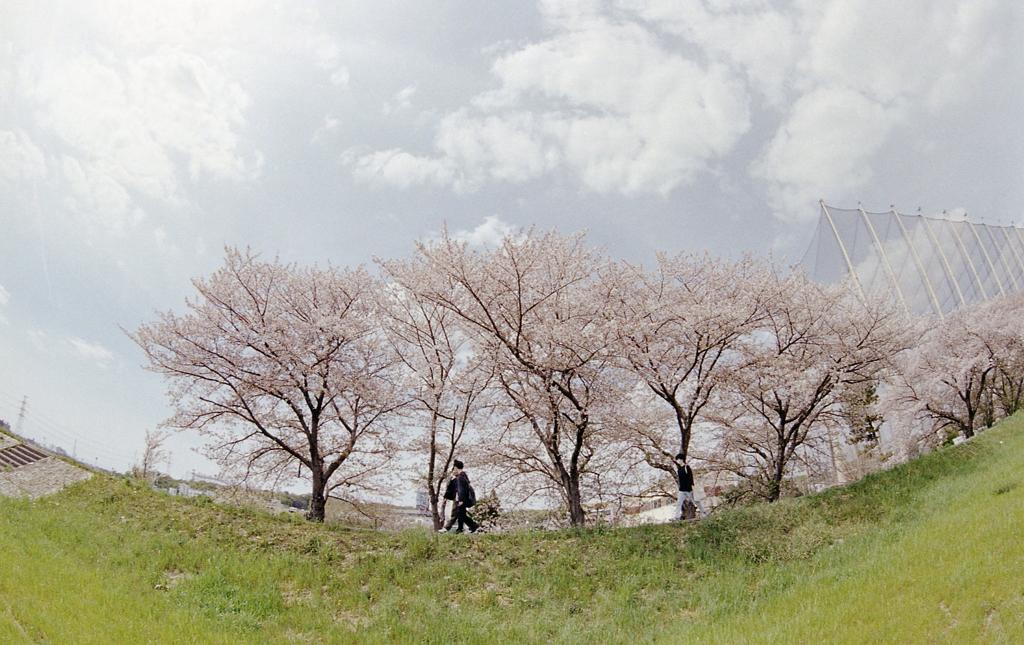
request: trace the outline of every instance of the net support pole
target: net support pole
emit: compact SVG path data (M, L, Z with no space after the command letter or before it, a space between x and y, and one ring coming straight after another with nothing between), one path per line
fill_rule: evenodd
M1014 248L1016 254L1019 249L1018 257L1022 271L1024 271L1024 237L1022 237L1020 230L1016 225L1012 225L1006 229L1008 238L1011 238L1011 248ZM1014 237L1017 241L1018 244L1014 245L1013 241ZM1009 232L1012 228L1014 235L1011 236Z
M970 221L966 213L964 217L974 235L977 243L988 266L990 273L993 277L999 289L1001 295L1005 295L1006 291L999 276L995 266L986 248L981 239L977 229L977 225Z
M968 250L964 244L962 239L956 229L955 224L947 215L946 221L955 238L959 244L965 260L974 275L978 288L984 300L990 300L972 259Z
M823 201L819 200L821 208L831 227L839 245L850 274L853 278L862 301L866 303L866 297L859 279L854 269L848 252L842 238L839 234L832 217Z
M932 301L934 309L940 320L945 316L943 312L927 271L926 271L915 244L903 224L899 214L896 210L895 206L891 206L891 212L914 258Z
M997 252L1004 268L1009 279L1009 283L1012 283L1012 292L1020 291L1020 287L1012 268L1007 260L1006 254L993 232L993 228L1003 229L1003 227L995 227L983 222L982 225L985 229ZM1007 289L1011 288L1011 284L1005 284Z
M859 209L866 224L889 272L892 282L906 313L910 316L910 309L891 263L888 257L888 255L862 205L858 204Z
M953 286L956 294L959 300L959 306L963 306L966 302L960 285L954 274L950 263L943 247L939 242L930 224L929 219L919 212L917 216L921 217L926 231L931 238L935 248L938 252L946 271L947 278Z
M1003 232L1005 238L1008 246L1015 259L1017 272L1024 275L1024 262L1018 252L1016 243L1010 233L1010 228L1016 229L1015 225L1010 227L1000 227ZM1015 284L1018 284L1015 278Z

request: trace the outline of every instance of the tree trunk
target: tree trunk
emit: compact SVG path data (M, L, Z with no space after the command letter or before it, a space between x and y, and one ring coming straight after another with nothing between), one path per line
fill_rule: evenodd
M679 452L682 456L682 461L686 462L687 460L689 443L692 435L692 418L684 414L678 403L674 399L671 401L676 417L677 425L680 432L680 447Z
M785 471L787 442L780 442L779 451L774 464L773 462L768 485L768 494L767 498L770 503L777 501L781 496L781 484L783 480Z
M439 509L438 499L437 495L432 494L432 497L429 502L431 510L432 524L435 531L441 529L443 525Z
M966 418L961 431L962 436L966 439L972 438L974 434L976 419L976 410L973 399L971 389L968 387L967 395L964 399L966 408Z
M567 501L570 523L574 527L579 527L584 525L585 516L581 501L580 486L578 478L570 478L566 490Z
M326 483L323 478L322 472L318 471L313 471L312 478L312 486L310 503L307 515L307 519L314 522L323 522L325 518L326 498L325 490L326 488Z
M438 509L440 493L442 482L435 480L437 461L437 434L438 416L436 411L432 411L429 438L427 483L428 485L428 504L430 508L432 524L435 531L440 529L443 525Z

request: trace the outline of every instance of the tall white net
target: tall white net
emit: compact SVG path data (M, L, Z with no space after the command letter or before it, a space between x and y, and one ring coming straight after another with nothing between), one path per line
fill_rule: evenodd
M862 293L885 292L898 299L912 313L942 316L960 306L989 299L998 295L1017 291L1024 287L1024 233L1016 226L994 226L962 220L928 218L922 215L906 215L895 212L872 213L859 209L838 209L822 204L818 227L802 262L811 278L822 283L837 283L849 276L854 287Z

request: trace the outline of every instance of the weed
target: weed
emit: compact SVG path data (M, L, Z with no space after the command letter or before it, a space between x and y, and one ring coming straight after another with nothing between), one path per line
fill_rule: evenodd
M993 492L994 495L1001 495L1009 492L1016 489L1020 485L1016 482L1011 482L1001 486L994 491Z

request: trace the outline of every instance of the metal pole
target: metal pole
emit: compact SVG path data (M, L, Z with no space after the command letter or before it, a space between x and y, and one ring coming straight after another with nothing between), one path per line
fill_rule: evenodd
M953 272L947 256L946 257L945 251L931 228L929 219L919 212L917 216L921 217L927 233L929 234L946 270L947 277L952 284L959 301L959 306L965 305L966 301L960 286Z
M977 242L988 265L991 275L995 279L1001 295L1005 295L1006 292L1004 288L993 263L978 233L976 225L970 221L966 213L965 213L964 217L974 235Z
M835 235L846 263L849 271L853 278L862 301L867 301L861 284L859 278L854 270L851 260L844 243L838 232L834 222L823 200L819 200L822 210L826 217Z
M1023 248L1024 246L1024 237L1021 233L1019 228L1015 225L1011 227L1014 231L1015 235L1022 246Z
M900 215L896 210L894 205L891 205L891 212L909 247L931 297L936 312L941 320L944 316L941 307L927 271L926 271L915 244L903 224Z
M910 316L910 309L901 288L897 277L886 252L863 206L859 202L858 206L864 220L879 252L891 276L892 282L904 308L906 313Z
M949 225L950 230L953 232L954 236L959 244L965 260L975 277L978 288L982 295L983 299L987 301L989 297L980 278L970 254L958 233L951 218L947 215L946 221Z
M15 433L20 439L22 436L22 429L26 411L27 403L27 395L24 395L20 408L19 415L16 424Z
M1004 227L993 227L983 222L981 226L984 226L987 233L994 246L995 249L1009 278L1013 285L1013 292L1021 290L1019 284L1008 261L1004 252L992 231L993 228L1001 229Z
M1019 229L1016 225L1011 225L1004 229L1009 240L1011 248L1017 256L1019 265L1022 271L1024 271L1024 254L1024 242ZM1015 238L1018 243L1014 245L1013 238ZM1010 234L1009 230L1013 230L1013 235ZM1017 254L1019 249L1022 254Z
M1024 262L1018 252L1017 247L1010 235L1009 229L1014 227L999 227L1003 232L1007 244L1016 262L1016 269L1018 273L1024 273Z

